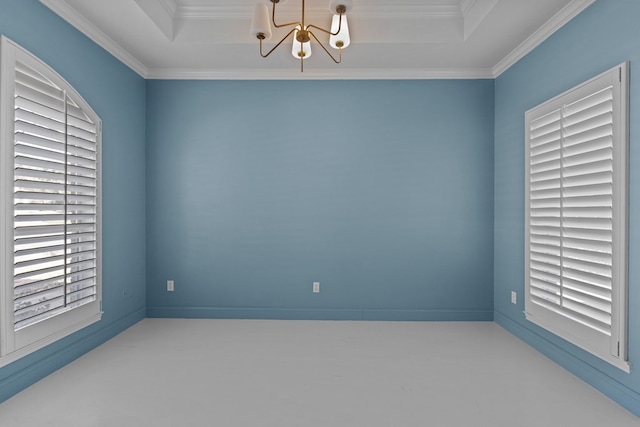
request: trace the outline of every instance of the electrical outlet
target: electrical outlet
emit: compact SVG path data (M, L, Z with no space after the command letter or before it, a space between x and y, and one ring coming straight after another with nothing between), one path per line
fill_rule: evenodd
M168 280L167 283L167 291L169 292L173 292L174 290L174 281L172 280Z
M516 304L517 302L517 293L515 291L511 291L511 302L512 304Z
M313 282L313 293L319 293L320 291L320 282Z

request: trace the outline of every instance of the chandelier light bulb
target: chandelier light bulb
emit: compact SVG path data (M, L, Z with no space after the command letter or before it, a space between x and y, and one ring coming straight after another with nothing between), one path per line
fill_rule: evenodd
M342 19L339 15L333 15L331 29L331 33L336 33L340 27L340 32L336 35L330 35L330 46L336 49L340 48L344 49L350 45L350 38L347 19L346 15L342 15ZM340 19L343 21L340 24Z
M297 59L308 59L312 54L310 41L304 42L300 42L298 39L298 35L300 28L298 25L297 28L294 32L293 37L292 55Z
M255 38L262 38L263 40L267 40L271 38L271 28L268 8L266 4L257 4L254 6L254 10L251 28L251 36Z

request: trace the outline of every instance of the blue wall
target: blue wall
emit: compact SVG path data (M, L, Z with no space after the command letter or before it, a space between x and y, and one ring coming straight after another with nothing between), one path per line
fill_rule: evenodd
M145 271L145 85L144 80L59 18L36 0L0 0L0 32L37 56L53 68L83 96L103 120L103 317L101 321L84 330L0 369L0 402L108 339L144 317L146 276Z
M526 322L523 316L524 150L523 111L625 60L631 60L630 241L630 282L629 357L634 367L640 363L640 272L637 263L640 235L636 220L640 207L638 138L640 89L635 64L640 58L640 34L637 30L638 0L599 0L495 81L255 82L151 81L147 83L35 0L0 0L0 31L50 64L82 94L103 120L104 251L103 255L104 313L103 321L0 370L0 402L144 317L163 316L365 319L489 319L493 316L502 325L640 416L640 373L634 368L630 376ZM166 293L166 279L176 280L176 292ZM311 294L311 281L321 281L321 294ZM510 290L519 292L519 304L509 304Z
M493 80L466 81L290 81L286 82L154 81L147 82L147 314L151 317L236 317L332 319L491 320L493 315ZM175 293L166 292L166 279L175 279ZM321 293L312 294L312 281L321 281Z
M497 79L495 83L495 252L494 260L496 321L635 413L640 416L640 340L640 267L638 263L640 246L640 229L638 222L640 211L640 72L636 65L640 63L640 32L638 26L640 3L636 0L599 0ZM527 322L523 316L524 305L520 296L518 305L510 304L510 292L514 289L522 297L524 290L524 112L542 102L586 80L627 60L631 61L629 216L629 359L633 366L629 375Z

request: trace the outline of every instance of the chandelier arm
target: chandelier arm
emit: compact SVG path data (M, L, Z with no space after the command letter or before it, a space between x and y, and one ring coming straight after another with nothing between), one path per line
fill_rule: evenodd
M263 49L263 39L260 39L260 55L264 58L268 57L268 56L282 44L296 29L295 27L289 31L274 47L265 54L264 55L262 51Z
M316 36L313 32L309 31L309 32L316 41L333 61L338 64L341 62L341 54L342 48L339 48L338 51L339 55L339 59L336 60L332 54L329 51Z
M285 24L276 24L275 19L275 10L276 6L275 6L277 2L273 1L272 2L272 6L273 4L272 11L272 22L275 28L279 28L291 26L294 26L299 25L302 29L302 24L299 22L293 22Z
M340 33L341 29L342 18L343 14L340 14L339 26L338 27L337 31L334 33L329 30L327 30L312 24L310 24L306 27L309 28L307 29L314 28L328 34L332 36L336 36Z

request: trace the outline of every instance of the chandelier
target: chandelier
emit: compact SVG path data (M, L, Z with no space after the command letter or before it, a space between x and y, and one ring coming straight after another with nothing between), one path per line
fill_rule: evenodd
M329 7L333 14L331 29L328 30L312 24L307 24L305 18L305 0L302 0L301 17L300 21L281 24L276 24L276 5L287 0L269 0L272 4L271 18L267 5L262 3L255 5L250 34L259 40L260 54L263 58L267 57L283 43L293 33L292 55L300 61L301 72L304 72L304 60L311 56L311 39L315 40L335 63L341 63L342 50L350 44L350 40L346 15L352 9L352 0L331 0ZM290 31L267 53L263 53L263 41L271 39L271 23L276 28L291 27ZM315 33L316 31L329 34L329 45L339 52L336 59L319 39Z

